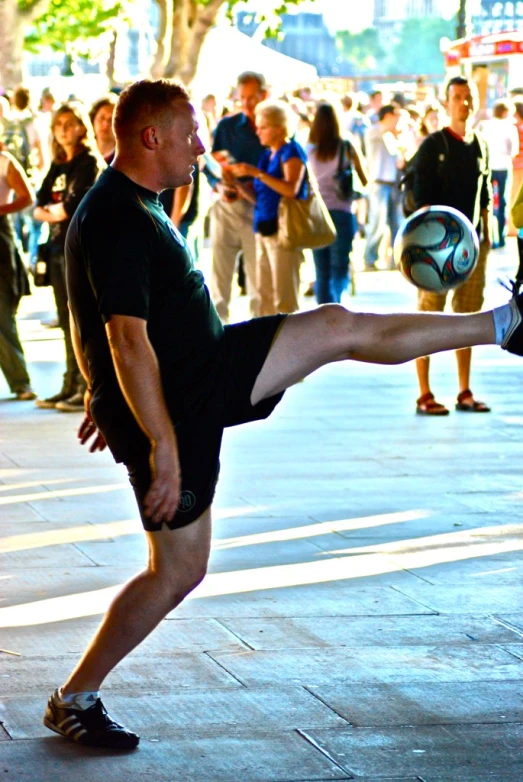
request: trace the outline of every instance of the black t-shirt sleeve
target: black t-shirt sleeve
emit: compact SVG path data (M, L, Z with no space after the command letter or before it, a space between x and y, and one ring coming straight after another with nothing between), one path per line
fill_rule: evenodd
M56 164L52 163L42 182L41 186L36 195L36 206L47 206L51 201L52 186L57 176L57 168Z
M83 222L79 237L86 262L86 271L97 302L99 311L104 321L108 322L113 314L126 315L149 320L151 245L148 239L151 229L151 218L144 213L129 210L126 215L110 215L92 214L91 218Z
M82 199L88 191L94 184L100 172L98 160L92 155L87 155L78 160L78 164L73 171L70 179L67 184L67 188L63 203L64 210L70 219L76 210Z

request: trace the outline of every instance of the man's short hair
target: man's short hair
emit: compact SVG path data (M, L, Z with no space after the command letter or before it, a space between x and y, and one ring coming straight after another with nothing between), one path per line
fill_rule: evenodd
M454 85L461 86L467 86L471 87L471 83L469 79L465 77L461 76L455 76L448 81L445 88L445 97L448 101L450 87Z
M177 101L189 101L189 96L183 86L167 79L152 80L144 79L130 85L121 92L115 109L113 121L115 136L119 138L130 135L134 132L162 120L164 115L171 109L173 103Z
M99 111L104 107L108 106L115 107L118 100L116 94L109 94L100 98L94 102L89 111L89 116L92 123L94 123L95 118Z
M390 104L382 106L379 110L378 115L378 121L382 121L389 114L395 114L397 111L397 106Z
M500 99L495 101L493 108L493 117L498 118L503 118L505 114L509 113L511 109L511 105L508 100Z
M261 92L266 90L266 81L264 76L260 73L253 71L244 71L238 76L237 83L238 86L248 83L253 81L257 83Z
M16 109L23 111L29 107L30 103L30 93L29 89L22 86L18 86L15 90L13 94L13 102Z

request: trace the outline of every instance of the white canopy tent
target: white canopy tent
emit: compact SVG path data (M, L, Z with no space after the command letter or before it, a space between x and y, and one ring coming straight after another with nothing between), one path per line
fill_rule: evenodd
M232 26L219 26L210 30L203 44L196 75L191 85L191 92L195 98L211 93L222 95L227 94L236 83L237 77L242 71L255 71L263 74L269 86L277 93L282 91L295 89L301 85L313 83L319 78L315 67L275 51L252 39Z

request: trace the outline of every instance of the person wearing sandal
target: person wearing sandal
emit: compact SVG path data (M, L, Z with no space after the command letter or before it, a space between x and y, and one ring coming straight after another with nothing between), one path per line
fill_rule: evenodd
M442 161L439 148L432 135L427 136L419 148L413 190L416 208L428 205L442 204L456 208L467 216L481 236L479 257L476 269L467 281L453 292L452 308L455 313L476 313L482 309L487 257L490 247L490 212L491 200L490 171L486 143L470 128L475 112L474 85L463 77L453 77L446 87L446 106L450 123L443 130L447 151ZM456 351L459 388L455 409L462 412L486 413L491 411L485 403L476 399L470 389L472 349L467 348ZM415 360L420 392L416 405L416 412L423 415L446 416L450 411L443 405L436 401L431 391L429 379L429 357L422 357ZM447 295L419 290L418 310L428 312L443 312Z

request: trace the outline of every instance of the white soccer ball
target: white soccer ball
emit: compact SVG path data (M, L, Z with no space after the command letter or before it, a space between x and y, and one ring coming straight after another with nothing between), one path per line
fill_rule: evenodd
M459 286L467 280L475 269L479 253L479 244L476 231L467 217L457 210L451 207L436 205L417 210L401 225L394 242L394 259L404 276L418 288L435 293L442 293Z

